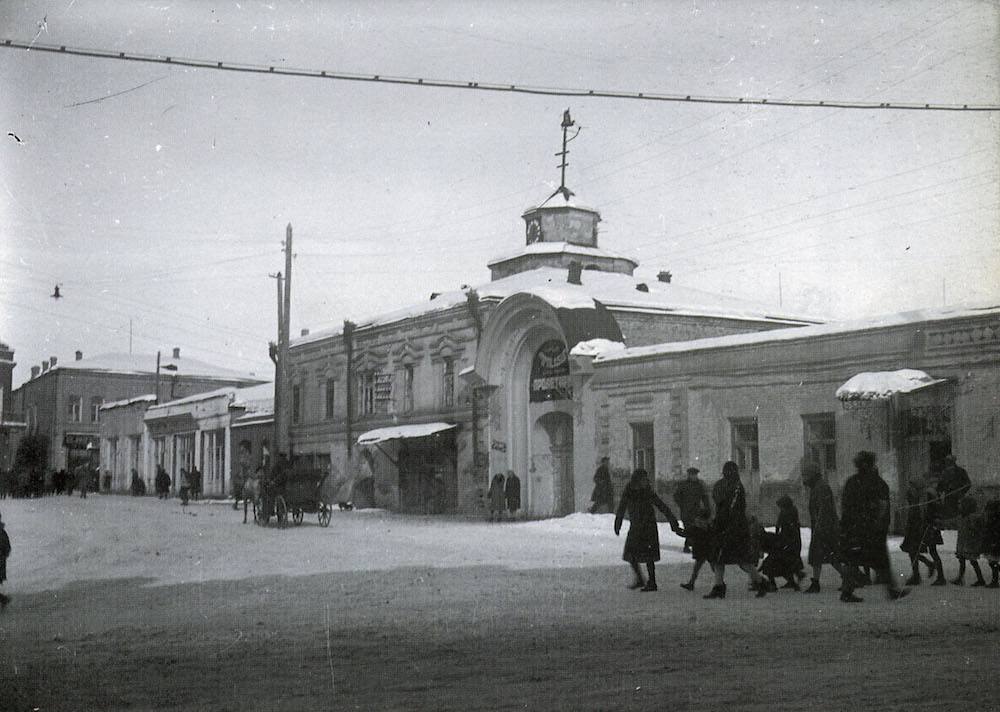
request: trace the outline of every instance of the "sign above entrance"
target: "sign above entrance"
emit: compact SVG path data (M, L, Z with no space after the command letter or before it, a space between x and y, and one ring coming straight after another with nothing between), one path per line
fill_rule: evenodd
M573 398L573 390L570 382L568 353L564 341L553 339L543 343L536 353L533 359L530 377L530 402L541 402L553 400L564 400Z

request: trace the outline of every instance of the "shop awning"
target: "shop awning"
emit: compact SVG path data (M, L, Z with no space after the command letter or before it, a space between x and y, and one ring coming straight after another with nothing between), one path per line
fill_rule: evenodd
M373 445L390 440L399 439L424 437L457 427L455 425L439 422L433 423L406 425L375 429L365 432L358 437L357 443L362 446Z
M933 378L923 371L912 369L902 369L894 371L863 372L854 376L837 389L836 396L840 401L859 401L884 400L895 394L909 393L922 388L946 382L947 379Z

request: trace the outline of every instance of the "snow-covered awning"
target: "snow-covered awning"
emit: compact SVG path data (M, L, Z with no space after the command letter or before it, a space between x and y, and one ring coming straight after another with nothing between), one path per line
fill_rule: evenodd
M902 369L894 371L870 372L863 372L856 375L839 387L836 392L837 399L844 401L867 400L882 400L899 393L908 393L929 386L945 382L948 379L937 379L920 370L910 369Z
M454 425L441 422L436 423L418 424L381 428L368 431L360 435L357 441L358 445L374 445L388 440L410 438L424 437L457 427Z

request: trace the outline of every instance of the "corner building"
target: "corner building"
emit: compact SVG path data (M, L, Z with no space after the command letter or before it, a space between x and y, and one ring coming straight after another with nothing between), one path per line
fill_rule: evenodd
M593 475L601 455L609 455L621 478L637 462L666 479L654 459L651 433L636 431L627 460L609 451L608 409L597 404L588 383L593 374L592 349L614 345L639 346L807 325L808 320L775 314L761 305L674 285L668 272L645 284L633 276L637 261L602 250L598 243L600 214L573 201L571 192L561 187L549 200L524 212L525 246L490 263L491 281L476 287L431 295L428 301L379 316L346 323L341 330L304 334L291 342L282 401L289 427L291 456L297 463L327 471L342 500L404 512L473 514L481 510L491 475L512 470L521 478L522 517L549 517L587 509Z

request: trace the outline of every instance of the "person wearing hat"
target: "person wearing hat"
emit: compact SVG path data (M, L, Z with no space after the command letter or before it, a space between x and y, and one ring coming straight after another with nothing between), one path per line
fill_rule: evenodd
M700 471L695 467L688 467L687 472L687 477L678 484L674 493L674 500L678 507L682 526L686 529L693 523L703 509L711 510L710 503L706 486L698 476ZM690 541L685 538L684 553L690 553Z
M601 462L594 475L594 486L591 497L592 504L589 510L592 514L605 513L611 513L615 511L614 492L610 473L609 458L605 456L601 458Z
M5 529L2 519L0 519L0 585L6 580L6 561L11 551L11 547L9 537ZM10 598L0 592L0 611L4 610L10 602Z

